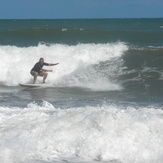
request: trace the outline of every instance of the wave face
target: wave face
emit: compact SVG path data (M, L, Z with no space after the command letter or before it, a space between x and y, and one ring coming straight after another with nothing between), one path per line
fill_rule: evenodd
M76 87L89 88L93 90L121 90L122 88L135 90L140 89L154 91L161 89L162 85L162 59L163 47L141 47L129 45L121 42L116 43L100 44L84 44L72 45L54 44L50 45L40 44L37 46L28 47L4 46L0 46L1 59L0 62L2 68L0 70L1 77L0 80L1 85L11 86L15 86L19 83L26 83L32 82L32 77L29 73L34 64L39 61L40 56L44 58L46 62L52 63L59 62L60 64L56 66L52 67L48 67L44 66L44 68L51 69L55 70L49 74L47 82L53 86L62 87ZM42 78L38 78L38 82L41 82Z
M76 108L62 109L56 108L51 104L45 101L40 105L31 102L26 108L13 107L9 108L0 106L0 122L1 126L0 131L1 131L0 138L0 162L7 163L20 162L25 163L29 162L33 163L40 162L38 163L51 162L95 162L92 160L101 161L113 162L117 163L124 162L128 163L132 162L139 163L151 163L155 162L160 163L163 161L163 127L162 129L163 121L162 117L163 115L163 109L142 107L137 108L133 107L121 108L115 105L106 105L94 107L89 106ZM76 157L76 161L72 160Z
M83 44L73 45L53 44L49 45L41 44L37 46L26 47L6 46L0 46L1 59L0 62L1 67L0 72L1 76L0 81L0 86L18 86L19 83L33 83L33 78L30 74L30 70L39 59L40 57L44 58L46 62L51 63L59 62L60 64L56 66L44 66L44 68L53 70L54 71L48 74L47 82L50 87L57 88L71 88L69 89L78 88L90 91L98 91L105 92L104 96L111 98L120 100L126 97L128 100L152 102L162 103L163 91L163 86L162 79L163 81L162 66L162 59L163 47L142 47L130 45L122 42L116 42L118 43L96 44ZM37 82L42 84L42 78L38 77ZM106 91L113 91L107 93Z

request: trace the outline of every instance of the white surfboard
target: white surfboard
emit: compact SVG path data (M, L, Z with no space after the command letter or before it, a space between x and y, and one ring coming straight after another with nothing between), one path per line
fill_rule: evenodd
M19 83L19 86L31 88L40 87L46 87L46 84L27 84Z

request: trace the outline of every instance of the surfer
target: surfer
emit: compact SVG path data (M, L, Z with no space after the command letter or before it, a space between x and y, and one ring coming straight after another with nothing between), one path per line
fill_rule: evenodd
M37 83L36 82L37 76L39 76L43 77L43 83L45 83L45 81L48 75L48 72L52 72L54 70L49 70L43 69L41 68L45 65L46 66L53 66L58 64L60 63L53 63L55 64L51 63L45 63L43 58L40 58L39 62L37 62L31 70L30 72L32 76L34 76L33 84Z

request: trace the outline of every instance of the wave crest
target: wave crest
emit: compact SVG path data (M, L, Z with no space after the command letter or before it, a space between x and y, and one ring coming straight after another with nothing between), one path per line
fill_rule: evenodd
M53 72L49 74L47 82L52 85L61 87L63 86L70 87L75 86L80 87L84 87L94 89L103 89L101 90L110 89L108 90L120 89L120 85L108 74L113 74L118 65L116 65L119 59L124 53L129 48L124 43L118 42L119 43L97 44L79 44L75 46L64 45L62 44L47 45L41 44L35 47L28 47L24 48L13 46L0 46L0 52L2 55L0 62L1 66L4 67L0 70L1 76L0 83L3 83L3 85L12 86L16 86L19 82L23 83L32 82L32 77L29 73L34 64L39 61L40 56L44 58L46 62L51 63L59 62L60 64L55 67L45 67L54 70ZM105 62L109 62L110 66L110 69L105 67ZM38 79L39 82L42 79Z

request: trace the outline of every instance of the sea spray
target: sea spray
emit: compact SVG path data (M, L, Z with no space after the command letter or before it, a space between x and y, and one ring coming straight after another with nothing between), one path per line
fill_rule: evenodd
M113 90L120 89L120 85L114 81L112 82L108 75L107 77L102 73L96 69L102 62L109 61L113 61L112 66L116 66L114 60L118 60L124 53L128 48L124 43L117 42L119 43L101 44L79 44L75 46L61 45L63 44L48 45L50 46L40 44L40 45L32 47L28 47L24 48L13 46L0 46L0 52L2 56L0 63L2 67L0 71L1 75L0 83L4 85L11 86L15 86L19 83L28 83L32 82L32 76L30 75L30 71L34 64L39 61L40 56L44 58L45 62L52 63L60 62L60 64L54 67L45 67L53 70L53 72L49 74L47 82L53 85L61 87L64 86L70 87L68 86L73 86L89 88L98 90ZM111 68L109 73L114 73ZM39 82L42 79L38 79Z

